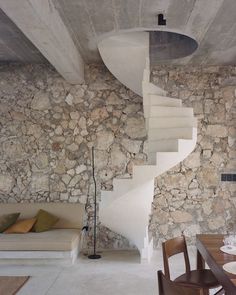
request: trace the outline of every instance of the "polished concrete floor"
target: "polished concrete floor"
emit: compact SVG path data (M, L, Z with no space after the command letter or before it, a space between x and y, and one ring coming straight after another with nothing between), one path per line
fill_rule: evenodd
M22 295L112 295L158 295L157 279L156 274L157 270L162 268L162 256L161 251L156 251L151 263L147 264L144 263L140 264L137 253L129 251L112 251L102 253L102 258L98 260L90 260L86 257L82 255L78 259L76 264L72 265L63 263L48 263L32 265L32 262L28 263L11 263L1 262L0 267L0 276L5 275L15 276L26 275L32 276L26 284L17 294ZM173 270L172 274L174 278L183 271L182 257L180 255L171 261ZM192 267L195 267L195 249L190 248L189 253Z

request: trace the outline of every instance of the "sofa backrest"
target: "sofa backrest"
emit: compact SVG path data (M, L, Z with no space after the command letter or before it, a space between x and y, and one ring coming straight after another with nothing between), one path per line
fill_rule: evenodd
M0 203L0 216L5 214L17 212L21 212L19 219L25 219L34 217L37 213L39 209L45 210L51 213L59 218L59 221L55 224L54 228L77 228L81 229L83 226L83 222L85 207L86 206L82 204L66 203Z

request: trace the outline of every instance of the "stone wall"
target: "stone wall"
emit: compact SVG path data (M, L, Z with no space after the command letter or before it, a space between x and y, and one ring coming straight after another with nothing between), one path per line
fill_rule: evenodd
M128 176L132 171L132 163L143 163L146 159L146 155L142 152L146 134L142 109L142 99L130 91L121 84L102 66L90 66L86 68L86 82L82 85L73 86L67 83L52 69L44 65L26 66L13 65L0 67L0 202L76 202L87 203L88 218L90 224L93 216L93 206L94 186L91 176L91 147L95 146L95 160L98 197L100 188L108 190L112 188L112 181L113 177ZM102 227L100 227L100 247L129 247L128 241Z
M194 112L198 119L198 137L196 149L186 160L161 176L156 178L156 185L150 229L153 235L156 247L164 239L178 235L183 231L190 237L194 237L196 233L220 233L231 227L233 222L236 224L236 182L220 182L220 172L236 172L236 101L235 97L236 89L236 67L224 67L210 66L208 67L158 67L153 70L153 82L168 91L168 96L181 98L185 106L193 107Z
M31 65L25 66L14 65L0 66L0 202L76 202L87 203L88 222L92 223L94 186L91 177L91 147L95 145L96 175L99 199L100 189L112 190L112 178L132 175L132 164L143 164L146 160L146 155L143 151L146 135L142 107L142 99L123 86L102 66L87 66L86 71L86 82L82 85L73 86L67 83L50 67L43 65ZM236 143L236 104L235 100L236 74L236 67L193 67L158 67L153 72L153 82L167 90L170 96L182 98L184 105L193 107L198 119L198 142L195 151L181 164L156 179L156 186L150 228L156 248L161 240L177 235L183 230L188 236L193 236L198 232L223 232L227 224L235 218L236 194L236 183L220 182L220 172L236 171L235 147ZM99 248L125 248L130 246L127 240L113 233L105 228L99 227Z

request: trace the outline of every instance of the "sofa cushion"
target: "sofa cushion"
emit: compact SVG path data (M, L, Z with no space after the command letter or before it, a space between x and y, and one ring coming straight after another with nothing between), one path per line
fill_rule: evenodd
M5 234L20 233L26 233L30 231L36 221L36 218L32 218L30 219L22 220L18 221L4 231Z
M0 216L0 233L2 233L4 231L13 224L15 223L18 218L20 214L21 213L10 213L12 214L7 214Z
M30 232L22 235L16 234L7 235L5 234L0 234L0 251L70 251L75 248L79 246L80 230L74 229L54 229L44 232L38 233Z
M52 203L48 203L1 203L0 210L0 216L4 214L8 214L14 212L20 212L20 219L26 219L31 218L36 215L39 210L42 209L47 211L54 215L59 217L59 221L52 227L57 229L66 228L72 228L81 229L83 226L85 206L84 204L76 203L62 203L56 202Z
M59 219L59 218L52 214L46 211L47 210L40 209L35 217L36 218L36 222L33 227L32 231L37 232L37 233L46 231L50 230L53 226Z

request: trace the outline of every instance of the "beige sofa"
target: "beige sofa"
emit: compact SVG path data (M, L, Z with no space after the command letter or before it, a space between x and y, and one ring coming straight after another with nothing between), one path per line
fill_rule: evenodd
M0 259L47 259L51 258L56 259L71 259L73 264L75 262L78 255L81 244L81 230L83 226L84 205L80 204L54 203L22 203L6 204L0 203L0 215L16 212L21 212L19 220L35 216L39 209L43 209L59 217L59 220L51 230L40 233L36 233L32 232L24 234L0 234Z

